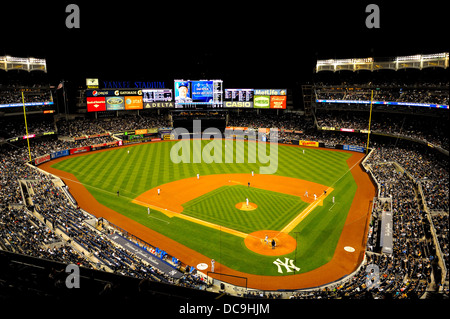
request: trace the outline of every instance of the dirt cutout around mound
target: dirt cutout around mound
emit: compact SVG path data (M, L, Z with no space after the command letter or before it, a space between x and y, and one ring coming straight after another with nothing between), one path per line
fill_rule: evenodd
M244 242L247 248L255 252L263 255L272 256L279 256L287 254L292 252L296 249L297 243L295 239L291 236L289 234L271 230L261 230L250 234L245 238ZM276 245L272 245L272 241L274 241Z
M241 202L237 204L236 203L235 207L240 210L245 211L252 211L256 209L257 209L258 206L254 203L249 202L248 206L246 202Z

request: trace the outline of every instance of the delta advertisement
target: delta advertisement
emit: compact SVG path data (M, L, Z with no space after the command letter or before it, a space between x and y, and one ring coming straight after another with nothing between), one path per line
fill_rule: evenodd
M147 109L152 108L174 108L175 104L172 97L172 89L142 89L143 95L143 108Z

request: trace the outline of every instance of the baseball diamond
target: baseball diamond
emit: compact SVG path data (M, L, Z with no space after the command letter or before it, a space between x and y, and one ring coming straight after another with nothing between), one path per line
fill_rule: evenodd
M208 264L215 259L215 272L248 278L248 287L268 290L316 287L336 280L354 271L363 259L372 199L375 195L375 189L369 177L358 164L365 155L348 151L281 145L278 150L278 170L274 175L257 174L261 162L251 163L173 163L169 157L174 141L160 141L76 155L41 164L41 168L62 178L81 207L99 217L103 217L134 235L155 245L191 265ZM355 248L351 253L343 247ZM245 142L245 152L251 150ZM203 148L210 141L202 141Z

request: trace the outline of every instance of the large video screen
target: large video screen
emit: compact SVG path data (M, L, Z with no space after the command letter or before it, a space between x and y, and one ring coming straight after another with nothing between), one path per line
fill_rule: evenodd
M223 108L223 85L222 80L199 80L195 81L187 80L175 80L174 84L175 102L175 108L198 108L196 107L205 108Z

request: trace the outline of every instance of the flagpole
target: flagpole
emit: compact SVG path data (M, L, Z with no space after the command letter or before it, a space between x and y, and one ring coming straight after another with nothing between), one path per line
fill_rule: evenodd
M25 124L27 141L28 147L29 157L30 163L32 159L31 156L30 144L29 140L27 124L26 113L24 99L24 95L22 90L22 99L24 115Z
M65 111L65 118L67 122L68 119L67 112L67 108L66 93L65 82L63 79L62 83L63 81L63 96Z

